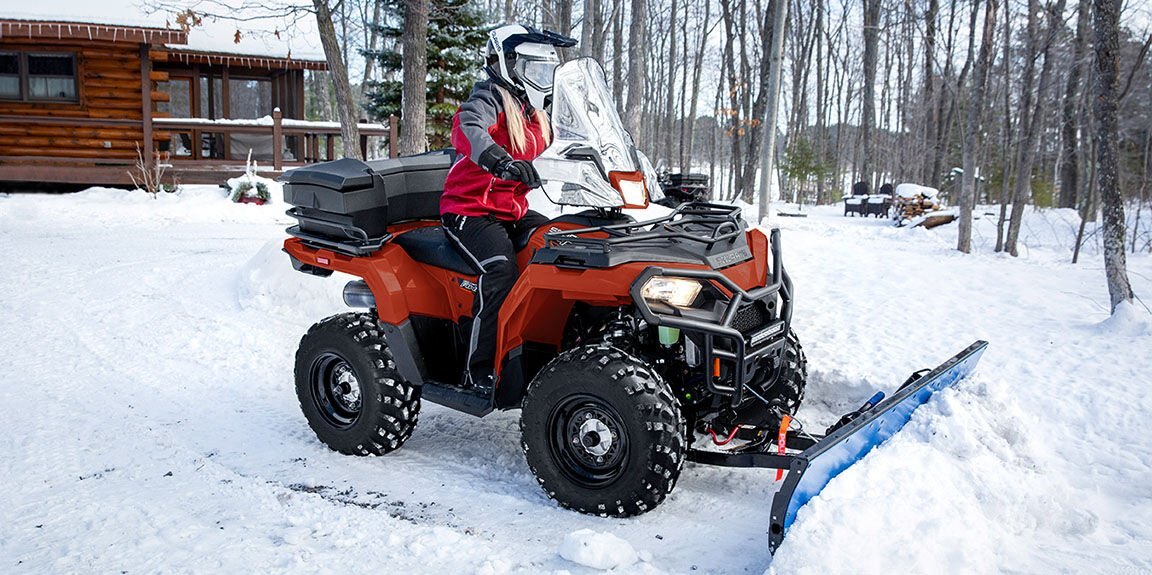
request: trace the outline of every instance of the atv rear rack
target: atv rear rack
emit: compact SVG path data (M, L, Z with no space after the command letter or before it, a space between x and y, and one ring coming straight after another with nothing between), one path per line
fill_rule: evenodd
M914 410L927 401L934 393L963 379L973 370L989 343L977 341L959 353L920 377L914 374L892 397L867 403L859 410L848 414L824 436L788 432L786 443L793 449L799 449L799 453L783 454L764 451L725 452L690 450L687 459L702 464L733 467L779 469L790 471L773 498L769 531L769 550L773 553L779 548L786 531L795 521L798 510L818 494L831 480L900 430L909 420Z
M311 247L327 249L350 256L366 256L378 251L383 245L392 239L392 233L377 237L372 237L361 228L351 225L341 225L328 220L311 216L305 210L295 207L286 211L286 214L315 228L326 230L328 234L316 233L304 230L300 224L287 228L286 233L299 239Z

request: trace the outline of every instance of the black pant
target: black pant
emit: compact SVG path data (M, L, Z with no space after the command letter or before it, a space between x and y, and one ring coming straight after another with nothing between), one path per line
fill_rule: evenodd
M454 214L442 214L442 222L446 233L460 251L480 270L477 293L473 305L473 319L469 330L467 364L471 377L477 379L495 373L495 354L499 309L519 276L514 245L549 219L536 212L528 211L519 221L501 221L492 216L461 216Z

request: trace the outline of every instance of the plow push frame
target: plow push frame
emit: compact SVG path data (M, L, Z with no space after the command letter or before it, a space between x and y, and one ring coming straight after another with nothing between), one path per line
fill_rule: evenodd
M913 412L939 390L953 385L971 373L988 345L987 341L977 341L921 377L914 374L893 396L885 398L880 392L862 408L847 415L824 436L788 431L787 446L801 451L793 453L773 453L765 451L724 452L697 450L689 451L688 460L703 464L732 467L777 469L788 471L783 484L774 496L771 507L771 521L768 531L770 552L774 554L781 544L787 530L794 522L799 509L818 494L831 480L895 434L908 422Z

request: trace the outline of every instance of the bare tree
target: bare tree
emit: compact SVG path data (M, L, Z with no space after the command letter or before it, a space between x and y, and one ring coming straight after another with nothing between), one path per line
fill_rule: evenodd
M1094 0L1096 95L1094 110L1097 125L1096 150L1097 178L1102 201L1104 260L1112 313L1123 302L1132 302L1134 296L1127 276L1125 247L1125 219L1119 179L1118 121L1117 116L1119 85L1118 77L1119 59L1119 24L1120 0Z
M1011 214L1004 248L1013 256L1018 256L1018 241L1025 206L1031 194L1033 169L1039 136L1043 122L1053 62L1051 48L1062 23L1062 16L1065 0L1058 0L1047 5L1047 30L1044 38L1040 39L1037 25L1039 6L1037 0L1029 0L1029 55L1044 57L1036 94L1031 93L1031 76L1026 76L1023 96L1026 102L1021 108L1021 133Z
M1079 111L1081 72L1085 59L1091 15L1091 0L1079 0L1073 59L1066 78L1064 99L1062 105L1062 123L1061 128L1062 152L1060 162L1060 189L1059 206L1063 208L1076 208L1079 197L1080 175L1079 132L1080 125L1078 121Z
M426 123L427 38L428 29L429 0L404 0L404 26L401 38L403 66L401 126L399 142L399 152L402 156L422 153L427 150Z
M763 80L766 87L766 104L762 127L764 144L760 160L760 207L758 217L760 222L769 216L769 179L774 168L774 160L776 144L776 132L777 110L779 102L783 46L788 15L788 0L770 0L770 11L772 24L771 45L764 58L769 61L767 77Z
M975 64L974 77L971 85L963 147L963 180L960 196L960 213L957 250L969 254L971 247L972 221L973 207L977 199L975 188L976 155L980 140L980 118L983 108L987 74L991 59L997 13L999 4L998 0L986 0L985 5L985 15L979 52ZM974 3L973 12L977 11L979 5ZM969 58L973 57L970 45Z
M341 137L344 157L363 159L360 147L358 107L350 86L349 77L345 59L337 37L328 0L313 0L320 37L327 61L337 103L337 112L341 126Z
M862 102L861 137L862 157L859 168L859 178L872 184L874 167L874 157L875 105L875 92L880 13L882 0L864 0L864 21L863 25L864 47L863 67L864 71Z

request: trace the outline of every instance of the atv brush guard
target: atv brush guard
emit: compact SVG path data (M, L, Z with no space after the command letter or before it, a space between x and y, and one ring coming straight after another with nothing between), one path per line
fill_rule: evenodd
M914 410L926 402L934 393L963 379L973 370L988 344L979 340L918 379L914 376L891 397L874 402L870 400L863 409L848 414L825 437L791 432L787 434L788 445L802 450L796 453L782 454L760 450L737 452L723 452L691 450L688 455L690 461L704 464L734 467L780 469L789 471L782 485L773 498L769 533L769 549L773 553L778 549L788 528L794 523L798 510L818 494L834 478L896 433L908 422Z

